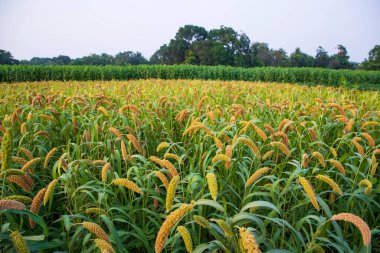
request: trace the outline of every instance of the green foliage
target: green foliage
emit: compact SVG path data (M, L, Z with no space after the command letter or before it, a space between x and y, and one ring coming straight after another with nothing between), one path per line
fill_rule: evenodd
M125 52L121 52L115 55L113 63L118 66L129 65L129 64L134 65L143 64L147 64L148 62L141 54L140 52L136 52L136 53L129 51Z
M232 80L255 81L288 83L291 82L302 84L317 84L333 86L337 86L341 85L344 79L347 86L360 85L361 88L370 89L379 89L380 79L380 71L374 71L331 70L328 69L310 68L277 68L273 67L257 68L245 68L222 66L202 66L180 65L166 66L168 65L147 65L125 66L122 67L116 66L23 66L19 65L15 66L8 66L4 65L0 67L0 82L7 82L44 81L50 80L65 81L114 80L147 79L151 78L170 79L193 79L216 80Z
M33 57L30 61L24 61L26 60L21 61L21 64L40 65L67 65L71 63L71 59L69 56L59 55L58 57L48 58Z
M291 66L296 67L313 67L315 63L314 64L314 59L313 57L302 52L301 52L300 48L296 48L296 49L290 56L290 58Z
M121 52L113 56L105 53L99 54L92 54L80 58L72 59L68 56L60 55L57 57L50 58L46 57L34 57L30 60L22 60L19 62L23 65L95 65L99 66L112 65L121 66L128 65L147 64L148 62L140 52L135 52L127 51L125 52ZM4 50L0 50L0 64L16 64L9 61L2 61L1 51ZM15 59L14 61L18 63Z
M148 64L165 64L169 65L184 64L213 66L256 67L270 66L277 67L313 67L337 69L356 69L357 67L367 70L380 70L379 45L375 46L369 53L369 58L363 62L360 66L354 62L350 62L347 50L343 45L337 45L337 53L330 56L321 46L319 46L314 57L302 52L298 47L289 57L285 50L281 48L277 49L270 49L267 43L259 42L251 42L250 38L243 32L238 32L230 27L221 26L208 31L203 27L191 25L186 25L179 28L175 36L169 42L164 44L150 57L149 61L139 52L136 53L129 51L117 53L115 56L104 53L100 54L92 54L80 58L72 59L68 56L61 55L57 57L49 58L34 57L30 60L15 60L10 53L4 50L0 50L0 64L45 65L94 65L99 66L114 65L118 66Z
M180 27L175 37L176 40L183 40L190 44L192 42L206 39L208 33L207 32L205 28L197 26L191 25L185 25L184 27Z
M337 48L338 50L337 54L332 55L330 58L330 68L335 69L352 69L354 68L354 64L351 62L349 62L349 58L347 50L343 45L338 45Z
M368 70L380 70L380 45L376 45L369 53L369 57L363 62L362 66L359 66L363 69Z
M322 47L320 45L316 51L315 62L315 67L326 68L328 67L330 63L330 59L328 54L326 50Z
M0 49L0 64L8 64L12 65L14 64L18 64L19 61L14 59L11 53L5 50Z

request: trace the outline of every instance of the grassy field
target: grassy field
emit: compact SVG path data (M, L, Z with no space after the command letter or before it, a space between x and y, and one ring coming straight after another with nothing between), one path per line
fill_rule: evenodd
M0 127L1 149L0 252L87 252L336 252L380 252L380 190L378 164L380 157L380 92L316 86L309 87L290 84L258 83L237 81L149 80L127 81L49 82L0 84Z

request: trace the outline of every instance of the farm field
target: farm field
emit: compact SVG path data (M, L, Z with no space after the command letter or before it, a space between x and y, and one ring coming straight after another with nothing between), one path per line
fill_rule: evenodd
M380 156L380 92L318 86L312 87L289 84L235 81L175 80L148 79L127 81L54 81L27 83L0 84L0 136L1 140L0 203L0 252L274 252L380 252L380 173L378 167Z
M224 66L205 66L183 65L156 65L151 65L106 66L39 66L17 65L0 65L0 82L14 83L21 82L52 81L98 81L152 79L174 79L219 80L227 81L234 80L259 82L293 83L311 85L323 85L337 87L353 88L364 90L380 90L380 71L367 71L342 69L338 70L332 69L310 68L291 68L261 67L247 68Z

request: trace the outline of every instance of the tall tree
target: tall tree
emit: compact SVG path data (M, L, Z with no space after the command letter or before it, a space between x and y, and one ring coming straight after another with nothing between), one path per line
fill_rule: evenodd
M330 57L330 67L334 69L349 69L353 68L353 64L349 62L349 56L346 47L343 47L345 46L339 44L337 47L338 52Z
M207 65L230 65L230 66L234 65L234 56L232 51L226 48L224 44L222 42L216 41L211 41L210 44L212 45L209 51L210 64Z
M169 53L168 49L168 45L167 44L163 44L150 58L150 62L153 64L170 64Z
M237 59L239 55L241 47L240 42L240 36L233 28L221 26L219 29L213 29L209 31L208 36L208 40L211 40L213 42L213 46L210 52L211 56L213 59L213 65L236 65Z
M238 40L235 52L234 66L250 67L251 66L251 62L250 47L251 43L249 37L244 33L238 35Z
M369 51L369 56L362 64L361 68L368 70L380 70L380 45L375 45L374 48Z
M100 65L104 66L107 65L111 65L114 63L114 59L113 56L105 53L100 54L102 55L95 54L91 54L91 55L76 59L73 62L74 65Z
M255 67L268 66L274 66L275 62L272 52L269 48L267 43L256 42L252 44L250 49L251 61L252 62L251 66Z
M186 52L189 48L190 47L189 43L182 39L176 39L174 40L172 39L169 44L168 47L168 54L169 64L182 64L185 60Z
M28 64L35 65L52 65L53 63L52 64L52 60L51 58L33 57L28 63Z
M323 47L319 46L317 50L316 49L315 63L315 67L326 68L329 66L330 62L330 58L327 52Z
M208 39L204 40L193 42L189 50L187 51L185 63L189 64L204 65L231 65L233 62L233 58L229 52L225 49L224 45L220 42Z
M191 25L185 25L184 27L180 27L178 31L175 36L175 39L178 40L183 40L189 44L187 45L189 45L196 41L205 40L207 37L208 32L207 31L205 28L197 26Z
M214 62L215 60L210 57L210 52L213 47L214 42L213 42L209 40L199 40L201 41L196 41L191 44L190 48L187 52L186 54L186 58L184 63L188 64L201 65L215 65Z
M185 62L192 62L196 61L194 58L186 60L187 55L191 55L193 53L187 53L193 43L207 39L207 31L202 27L191 25L185 25L184 27L180 27L178 31L175 36L175 39L170 40L169 44L161 46L160 49L155 52L150 59L152 63L167 64L181 64Z
M271 50L271 53L273 57L274 65L275 66L282 67L286 67L290 65L289 58L287 55L286 51L283 49L281 48L277 50Z
M313 57L302 52L299 47L290 55L290 58L291 66L296 67L313 67L314 65L314 59Z
M60 55L57 57L53 57L50 62L54 65L67 65L71 63L71 58L68 56Z
M210 57L212 57L213 61L212 65L226 65L246 67L250 66L251 64L250 46L251 42L248 36L244 33L240 33L236 32L233 28L229 27L222 26L219 28L210 30L207 37L207 40L211 41L213 45L210 52Z
M14 59L11 53L5 50L0 49L0 64L8 64L12 65L14 64L18 64L19 62L18 60Z
M100 64L98 65L111 65L113 64L113 60L114 60L113 56L105 53L102 53L100 56Z
M114 64L120 66L126 65L130 65L147 64L148 62L140 52L137 52L135 53L131 51L127 51L125 52L121 52L115 55L114 60Z

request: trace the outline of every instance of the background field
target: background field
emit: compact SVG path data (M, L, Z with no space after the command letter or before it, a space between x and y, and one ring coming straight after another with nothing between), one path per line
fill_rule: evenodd
M218 249L222 252L237 252L246 246L259 247L262 252L376 252L380 250L379 220L380 214L380 191L378 167L380 135L380 99L379 92L317 86L311 87L290 84L232 81L153 80L65 82L55 81L0 85L0 110L2 150L1 199L14 199L26 204L26 210L0 210L0 252L15 252L10 236L11 231L20 231L31 250L75 252L92 252L106 246L100 243L99 238L107 239L115 252L161 252L185 252L185 244L176 227L181 224L191 235L193 252L205 252ZM275 81L288 82L292 77L302 83L312 78L324 78L322 83L337 85L342 77L351 84L356 76L347 71L336 71L301 69L271 69L251 70L216 67L212 68L176 66L105 67L2 67L0 71L1 81L16 81L54 79L110 79L133 72L133 78L157 77L170 78L197 78L203 74L212 80L215 72L221 79L229 79L236 75L248 78L271 78ZM365 83L379 84L379 72L364 72ZM357 216L344 215L346 220L354 217L355 226L349 222L330 220L340 213L350 213ZM288 75L281 71L296 71ZM245 235L242 228L250 232ZM0 206L4 209L5 201Z
M113 66L34 66L0 65L0 82L49 81L47 80L66 81L113 80L148 79L150 78L169 79L191 79L214 80L235 80L305 84L312 85L320 85L349 87L354 88L380 90L380 71L339 70L312 68L280 68L270 67L244 68L221 66L165 65L132 65L121 67Z

